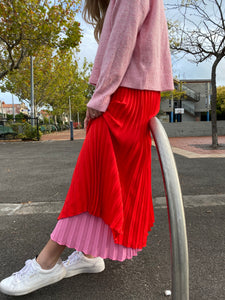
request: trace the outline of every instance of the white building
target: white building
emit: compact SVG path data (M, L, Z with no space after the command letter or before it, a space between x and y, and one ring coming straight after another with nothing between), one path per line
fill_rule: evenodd
M5 104L5 102L0 100L0 113L4 115L9 114L13 114L13 105L11 104ZM14 104L14 111L15 115L22 113L26 115L28 115L28 108L24 105L26 104L23 103L19 104Z
M176 80L174 82L176 89L184 92L184 96L179 99L173 99L173 97L162 98L160 110L167 115L170 122L183 121L201 121L203 114L205 118L209 118L209 112L211 109L211 105L210 101L212 92L211 89L211 80L192 80L194 79L189 80L185 79L180 81Z

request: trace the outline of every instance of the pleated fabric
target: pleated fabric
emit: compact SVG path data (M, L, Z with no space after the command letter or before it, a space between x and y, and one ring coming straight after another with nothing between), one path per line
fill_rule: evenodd
M112 232L109 226L105 224L101 218L93 216L86 212L76 216L60 219L51 235L51 239L61 245L65 245L66 246L96 257L108 258L112 260L123 261L126 259L130 259L134 256L136 256L141 249L136 249L128 248L118 244L115 245Z
M120 87L112 96L107 111L100 117L89 122L87 130L87 134L76 165L69 190L62 210L58 219L62 219L78 215L85 212L96 217L100 217L110 228L113 235L114 243L121 245L128 248L141 249L146 245L148 233L153 225L154 221L154 216L151 189L151 139L148 127L148 123L149 119L158 113L160 105L160 92L135 90L130 88Z

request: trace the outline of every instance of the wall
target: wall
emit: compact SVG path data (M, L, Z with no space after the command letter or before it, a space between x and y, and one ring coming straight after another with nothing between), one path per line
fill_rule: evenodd
M196 117L192 115L185 111L184 115L183 113L182 116L182 122L188 122L195 121Z
M198 112L203 112L208 111L208 107L209 95L211 95L211 85L210 80L197 80L195 81L187 80L186 83L184 79L184 85L196 92L199 93L200 93L200 101L195 103L195 111ZM210 110L210 105L209 108Z
M160 111L165 112L171 112L172 110L171 100L164 98L163 97L160 103Z
M188 121L190 122L170 123L162 123L167 133L168 137L179 137L198 136L211 136L212 132L211 131L211 122L198 122ZM218 135L225 135L225 121L217 121L218 133Z

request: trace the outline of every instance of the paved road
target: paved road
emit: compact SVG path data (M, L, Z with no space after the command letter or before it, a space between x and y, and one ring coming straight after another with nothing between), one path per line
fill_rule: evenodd
M0 202L11 203L18 203L31 201L40 202L64 201L67 191L69 187L75 164L81 148L83 140L75 141L50 141L42 142L10 143L0 144L0 176L1 180L0 185ZM182 189L184 195L225 194L224 180L225 172L225 158L212 158L190 159L179 155L175 155L177 165ZM153 168L152 174L153 196L156 197L164 196L164 190L161 175L160 167L155 149L153 148L152 162Z
M53 212L58 203L55 213L38 214L36 209L33 214L20 214L16 211L9 216L5 206L0 219L0 275L1 279L22 267L26 259L34 257L42 248L55 224L57 216L56 212L62 204L69 186L76 160L83 142L79 140L75 141L51 141L20 143L0 143L0 203L10 206L14 204L42 202L43 206L51 203ZM224 283L225 273L224 263L225 259L225 193L224 189L225 163L225 158L189 159L179 155L175 155L183 193L185 197L185 208L187 224L190 258L190 300L212 300L225 299L225 287ZM100 299L141 299L160 300L165 298L163 294L164 290L170 288L170 258L167 213L163 205L156 201L156 224L149 236L148 245L135 259L121 263L106 260L106 270L100 274L91 275L85 274L72 278L63 280L59 283L23 297L20 299ZM156 151L153 147L152 159L153 167L153 193L155 200L160 200L164 195L163 185ZM0 294L0 299L12 299Z

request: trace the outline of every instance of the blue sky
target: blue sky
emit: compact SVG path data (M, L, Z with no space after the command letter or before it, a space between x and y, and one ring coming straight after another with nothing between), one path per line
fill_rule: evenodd
M185 58L172 57L173 71L174 76L178 77L178 79L210 79L211 73L211 66L212 62L208 62L202 63L197 66L196 64L190 62ZM93 30L91 25L87 24L83 21L81 17L79 17L79 21L83 30L83 36L81 45L80 50L77 55L79 59L79 65L81 66L85 56L89 62L94 62L95 55L97 50L97 44L93 36ZM218 67L217 72L217 85L221 85L225 86L225 78L224 74L225 66L225 59L223 59ZM9 93L0 93L0 100L4 101L9 104L12 103L12 95ZM14 102L19 104L19 100L14 96Z

